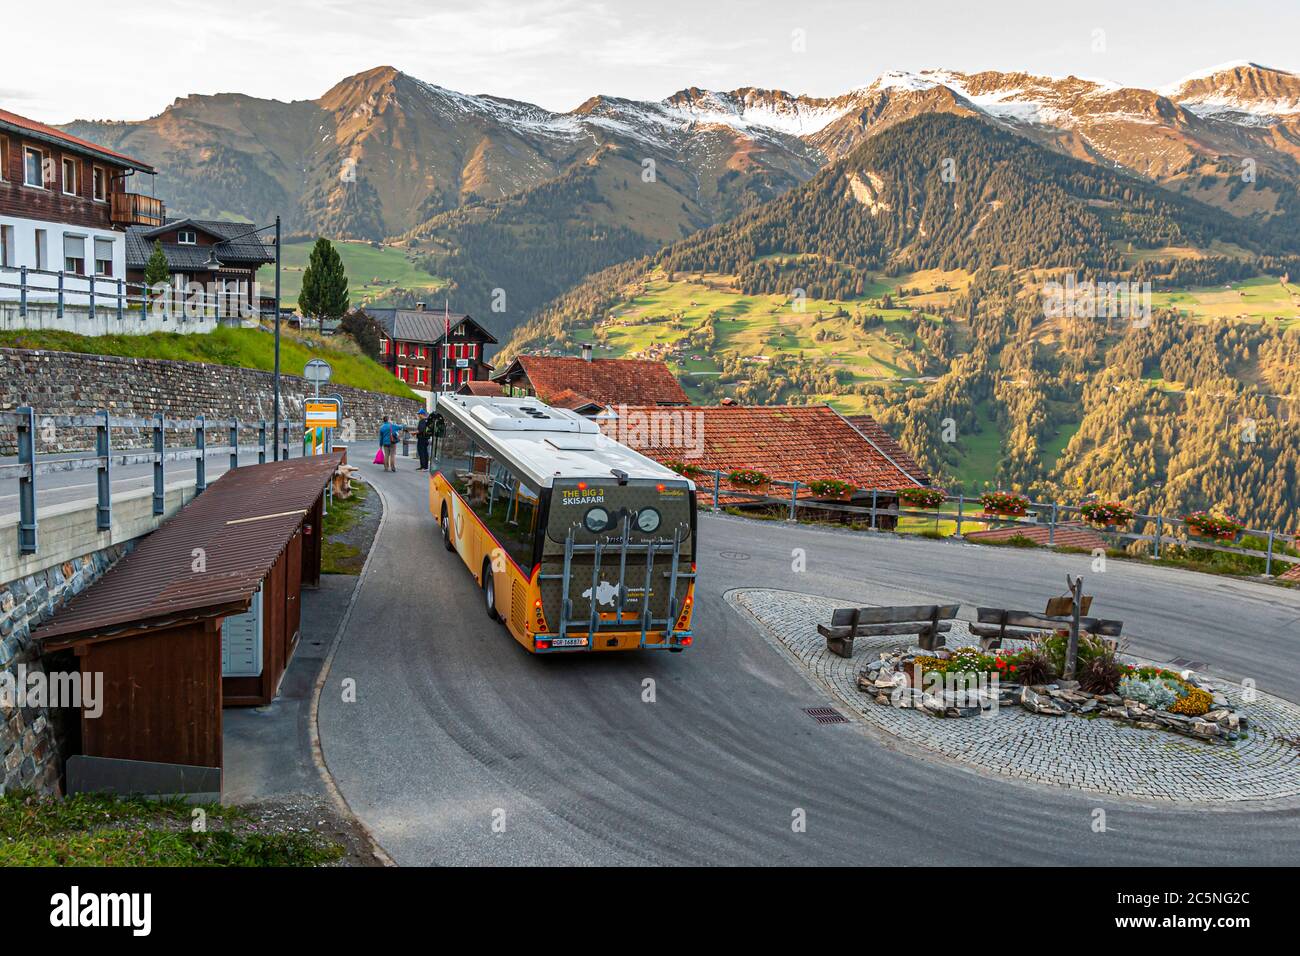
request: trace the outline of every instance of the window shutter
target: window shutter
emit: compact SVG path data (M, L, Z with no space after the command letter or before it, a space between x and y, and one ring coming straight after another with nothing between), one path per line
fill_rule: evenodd
M97 238L94 240L95 246L95 256L96 260L112 260L114 252L114 243L112 239Z
M64 258L85 259L85 237L73 235L65 234L64 239Z

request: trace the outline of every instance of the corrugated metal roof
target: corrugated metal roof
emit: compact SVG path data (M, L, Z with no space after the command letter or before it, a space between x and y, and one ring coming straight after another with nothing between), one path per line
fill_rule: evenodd
M57 647L137 627L203 616L203 611L233 605L246 606L325 487L339 462L341 453L244 467L228 472L146 538L99 581L73 599L48 622L34 630L33 636ZM202 550L203 570L196 570L197 548Z

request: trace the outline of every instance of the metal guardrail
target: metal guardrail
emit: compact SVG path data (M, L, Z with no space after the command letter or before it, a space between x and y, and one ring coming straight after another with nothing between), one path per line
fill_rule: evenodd
M1245 528L1238 537L1253 537L1267 540L1266 550L1243 548L1190 535L1185 520L1157 515L1135 514L1132 525L1151 531L1124 531L1095 526L1083 519L1080 508L1052 502L1029 502L1029 514L1023 518L965 510L969 506L979 506L980 498L944 495L944 504L957 504L956 513L942 511L942 506L926 510L896 506L879 508L880 498L898 499L897 489L857 489L871 494L871 505L799 498L799 489L813 490L805 482L770 480L769 485L790 488L789 496L764 495L721 486L725 472L715 470L698 473L711 482L712 510L721 510L720 498L738 499L747 504L769 504L788 508L787 520L794 521L799 508L871 517L871 530L877 530L877 517L914 517L940 521L955 521L955 537L961 538L963 525L1048 527L1048 547L1054 546L1057 529L1068 520L1081 521L1100 534L1108 534L1127 542L1146 542L1151 544L1152 558L1159 560L1163 548L1171 545L1216 551L1258 558L1265 560L1265 576L1271 576L1274 562L1280 557L1292 561L1291 556L1278 554L1279 544L1296 548L1300 534Z
M17 302L19 317L26 318L33 307L53 304L58 318L64 318L68 307L85 307L92 321L105 311L124 321L131 317L147 320L151 314L167 320L230 320L274 315L274 307L267 308L260 296L256 304L249 303L235 290L181 288L168 284L165 289L110 277L0 265L0 291L12 290L17 296L0 297L0 301ZM31 281L37 277L45 277L49 282Z
M110 530L112 517L112 466L153 463L153 514L164 515L167 462L194 461L197 496L206 488L206 460L209 455L229 454L230 469L238 468L240 452L256 453L259 465L267 460L267 421L243 422L237 419L208 420L205 416L182 420L168 419L162 414L149 418L112 417L106 410L90 415L37 416L33 407L23 407L11 412L0 412L0 427L14 427L17 439L17 463L0 464L0 479L16 478L18 482L19 515L18 534L19 554L28 555L38 552L38 476L93 469L97 472L96 528L101 531ZM74 453L41 453L37 451L38 430L54 428L94 429L95 454L68 456ZM113 451L113 429L150 432L150 450L128 449ZM281 422L280 460L289 458L291 428L302 432L303 422ZM167 448L167 432L193 433L194 445ZM240 433L251 430L258 436L256 445L239 445ZM225 436L226 444L214 446L207 443L210 432Z

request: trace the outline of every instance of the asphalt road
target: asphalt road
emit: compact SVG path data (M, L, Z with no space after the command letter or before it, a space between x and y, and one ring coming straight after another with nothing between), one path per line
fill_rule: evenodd
M1256 677L1261 689L1300 701L1300 594L1257 584L1112 561L1104 574L1093 574L1085 557L794 528L781 523L701 516L695 647L685 653L534 657L484 614L478 588L458 557L443 551L426 504L426 481L404 460L398 475L373 474L388 511L320 704L320 729L325 758L344 796L386 849L401 864L1218 864L1283 864L1300 860L1300 808L1199 810L1147 805L1060 789L1015 784L910 752L859 723L819 726L801 710L832 702L722 598L733 587L777 587L875 603L945 600L1039 607L1045 596L1062 592L1066 572L1081 573L1096 599L1092 613L1124 620L1135 652L1161 660L1179 656L1210 662L1212 673ZM793 548L805 549L807 571L792 572ZM1094 809L1106 810L1107 832L1093 832ZM343 702L343 680L355 680L356 702ZM645 680L654 680L655 702L642 700ZM807 829L797 833L791 823L802 812Z
M36 481L38 510L55 505L78 501L94 502L97 494L97 468L92 468L38 475ZM114 463L110 472L113 495L153 487L153 464L122 465ZM0 481L0 517L19 513L18 480L10 478ZM166 461L165 466L165 480L169 484L179 481L193 481L196 473L195 460L182 461ZM229 452L212 452L206 457L205 478L209 485L229 468ZM56 455L40 455L38 462L52 458L69 459L93 457L90 452L69 452ZM241 466L255 464L258 458L255 451L243 451L240 457ZM114 454L135 454L150 450L145 448L114 449ZM289 443L289 457L301 457L301 444ZM0 457L0 466L18 462L14 456ZM213 437L212 444L221 444L224 440ZM268 446L267 454L269 462L274 451Z

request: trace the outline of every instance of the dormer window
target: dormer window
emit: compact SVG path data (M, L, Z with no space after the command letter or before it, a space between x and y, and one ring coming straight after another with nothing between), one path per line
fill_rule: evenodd
M197 239L196 232L192 230L179 230L177 234L177 242L181 245L193 245L197 244Z

